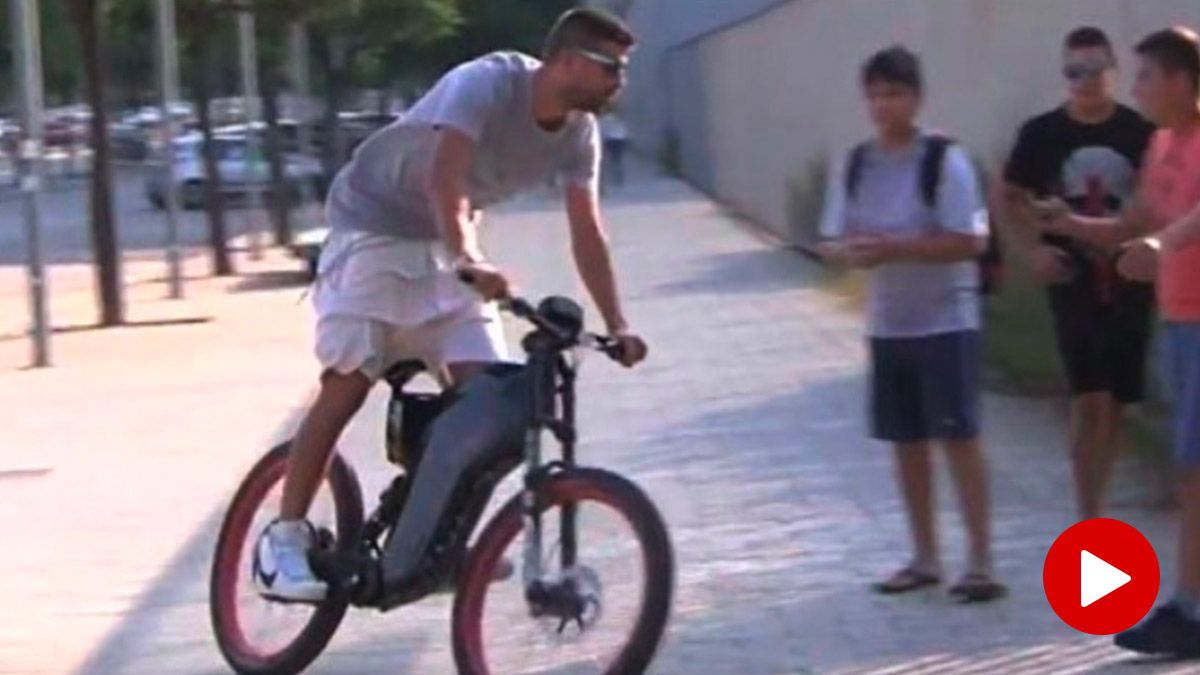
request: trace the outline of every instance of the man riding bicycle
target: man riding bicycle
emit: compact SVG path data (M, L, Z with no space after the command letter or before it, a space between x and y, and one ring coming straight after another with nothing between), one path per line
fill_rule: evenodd
M319 392L293 440L279 519L265 530L255 551L255 584L260 593L270 598L312 602L324 599L328 586L312 572L306 556L314 534L305 518L338 437L362 404L374 383L399 359L421 359L458 386L508 357L495 300L509 295L510 281L484 257L477 231L483 209L559 175L565 182L565 204L576 266L609 331L619 341L624 366L631 367L646 358L646 344L630 330L622 312L598 206L600 143L595 114L604 110L620 91L635 38L621 20L596 9L575 9L563 15L548 34L542 61L516 52L497 52L462 65L445 75L403 118L368 138L334 180L325 206L331 234L322 254L314 298L317 314L316 353L323 369ZM445 474L450 464L439 462L419 475L391 539L402 544L388 547L392 568L412 572L434 531L440 509L457 477ZM473 280L474 291L457 280L464 274ZM431 446L426 457L447 449Z

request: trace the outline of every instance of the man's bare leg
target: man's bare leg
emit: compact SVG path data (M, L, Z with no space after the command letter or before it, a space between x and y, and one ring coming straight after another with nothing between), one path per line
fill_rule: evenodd
M900 443L895 445L896 476L901 489L909 521L914 554L914 566L922 572L935 575L940 574L940 562L937 547L936 527L934 511L933 471L931 463L930 443L926 442Z
M1093 464L1093 484L1095 492L1096 516L1102 516L1106 504L1113 473L1120 451L1119 436L1123 420L1124 406L1114 398L1109 396L1106 404L1101 410L1100 423L1097 431L1098 449Z
M960 503L960 507L968 533L969 543L969 572L990 576L992 572L990 529L990 493L985 459L978 439L947 441L946 448L951 472Z
M326 470L334 445L345 427L361 407L372 385L366 376L359 372L347 375L328 370L322 377L320 391L293 440L283 492L280 520L303 520L309 508Z
M319 393L296 434L289 456L279 520L269 526L257 546L253 565L255 585L260 594L270 598L294 601L318 602L326 596L327 584L315 575L308 561L308 554L312 544L311 528L305 521L306 514L325 473L335 443L349 421L359 409L371 387L371 381L359 372L347 375L328 370L322 375Z
M1181 508L1178 554L1178 573L1177 587L1178 591L1193 598L1200 604L1200 468L1189 468L1184 471L1177 488L1177 495Z
M1070 439L1073 476L1075 484L1078 514L1082 520L1101 516L1104 499L1111 476L1117 453L1116 437L1122 409L1109 392L1095 392L1079 395L1073 400Z

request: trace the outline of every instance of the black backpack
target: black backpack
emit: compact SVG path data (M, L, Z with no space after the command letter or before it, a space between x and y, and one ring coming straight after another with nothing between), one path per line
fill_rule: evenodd
M936 207L944 160L947 150L956 143L953 138L933 133L925 138L926 147L920 166L919 187L923 203L931 210ZM989 227L988 239L986 249L977 258L980 274L980 292L985 295L994 294L999 288L1003 279L1003 256L1001 246L994 227ZM845 187L848 200L853 198L862 175L868 144L862 143L853 148L850 154L845 177Z

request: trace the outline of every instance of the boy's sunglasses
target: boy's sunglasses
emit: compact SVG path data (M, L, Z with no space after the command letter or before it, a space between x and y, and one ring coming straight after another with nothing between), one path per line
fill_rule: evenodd
M1065 65L1062 72L1064 77L1071 82L1076 82L1090 79L1094 79L1100 76L1112 66L1106 63L1074 63Z
M616 77L625 73L628 68L628 64L626 61L595 51L583 49L579 49L575 52L593 62L601 66L610 75Z

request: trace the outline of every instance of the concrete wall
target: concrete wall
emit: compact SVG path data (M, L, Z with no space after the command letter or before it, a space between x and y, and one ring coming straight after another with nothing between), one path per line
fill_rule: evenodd
M638 32L639 45L632 62L630 81L626 99L630 104L624 110L639 140L646 146L655 146L661 139L661 123L668 111L668 104L673 103L663 92L663 88L672 84L665 71L668 67L668 55L675 46L708 35L788 1L784 0L634 0L630 2L622 1L625 16ZM596 4L611 6L611 2L596 0ZM672 91L680 91L680 86L674 86Z
M808 168L869 134L869 125L859 97L858 68L873 50L901 41L922 55L929 87L924 123L960 137L974 153L991 163L1002 159L1021 120L1059 103L1063 96L1060 62L1061 39L1074 26L1093 23L1109 32L1126 67L1120 91L1127 93L1132 80L1131 46L1147 33L1179 22L1200 27L1200 3L1195 0L794 0L780 3L719 0L727 7L715 22L698 20L709 0L637 0L627 15L644 40L636 56L624 108L645 150L660 152L669 132L678 136L678 161L686 178L791 239L801 238L801 224L788 211L790 184L808 182Z

